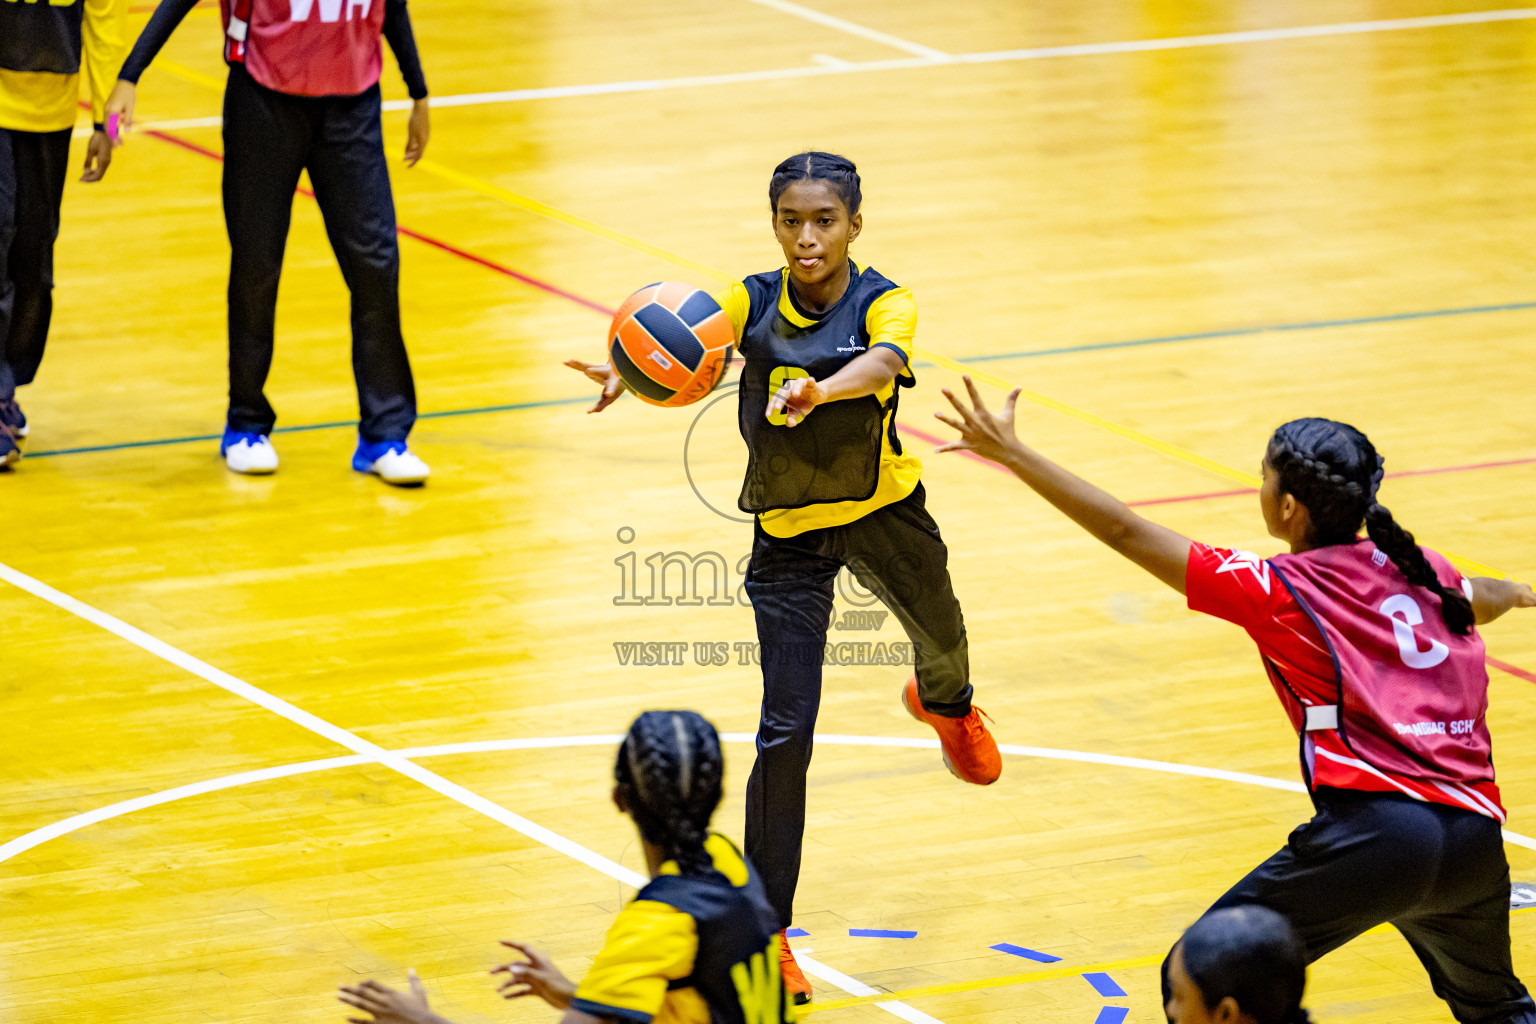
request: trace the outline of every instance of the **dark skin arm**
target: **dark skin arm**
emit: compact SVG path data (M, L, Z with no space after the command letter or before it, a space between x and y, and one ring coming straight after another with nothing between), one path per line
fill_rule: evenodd
M957 412L953 417L938 413L934 416L960 432L960 438L937 449L941 452L968 450L1003 465L1044 498L1095 537L1183 595L1191 541L1176 532L1140 516L1116 498L1027 447L1016 436L1014 424L1019 388L1009 394L1000 415L988 410L969 376L963 377L971 405L944 388L943 393Z
M1492 622L1514 608L1536 607L1536 593L1530 584L1508 579L1496 579L1488 577L1476 577L1471 579L1473 594L1472 602L1477 625L1482 625Z
M786 426L793 427L803 421L817 405L874 395L890 384L906 365L902 356L889 347L880 346L857 356L821 383L809 377L796 378L788 381L770 397L765 413L769 417L780 411L786 412Z

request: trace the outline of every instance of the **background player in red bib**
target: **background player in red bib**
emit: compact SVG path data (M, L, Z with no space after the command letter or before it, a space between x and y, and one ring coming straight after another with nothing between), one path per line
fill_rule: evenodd
M270 439L277 415L263 392L273 353L276 300L293 199L301 172L307 170L339 265L351 292L352 358L361 414L353 468L399 485L421 484L430 471L405 443L416 417L416 392L401 329L398 297L399 257L394 205L382 143L379 77L382 66L381 35L390 42L414 102L405 157L413 165L421 156L429 137L427 90L404 0L223 0L221 7L226 33L224 56L230 68L223 108L223 204L232 251L228 294L230 402L220 452L230 469L245 474L271 474L279 463ZM138 79L197 0L162 0L124 65L106 111L131 126Z
M967 376L971 406L945 391L959 417L938 416L962 435L939 451L969 450L1000 463L1089 532L1187 597L1190 607L1241 625L1257 643L1268 675L1301 740L1301 764L1318 813L1292 833L1287 845L1222 896L1210 910L1249 904L1272 908L1292 922L1313 961L1374 926L1389 921L1405 936L1459 1022L1536 1024L1536 1005L1512 970L1508 922L1510 882L1499 826L1505 817L1495 781L1485 717L1488 684L1482 641L1474 629L1515 607L1536 606L1531 586L1487 578L1465 579L1438 553L1421 548L1377 500L1383 461L1364 434L1326 418L1294 420L1276 429L1265 454L1260 504L1268 531L1291 550L1272 558L1198 544L1138 515L1121 502L1023 445L1014 433L1015 389L999 417L988 412Z

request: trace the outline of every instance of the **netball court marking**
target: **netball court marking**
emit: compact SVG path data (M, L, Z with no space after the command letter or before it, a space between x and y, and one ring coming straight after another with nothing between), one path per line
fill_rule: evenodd
M643 887L650 879L419 765L402 753L392 752L208 664L127 623L0 562L0 579L88 622L173 665L352 751L353 755L388 768L527 837L634 888ZM880 995L876 990L812 958L801 957L802 969L856 997ZM944 1024L935 1018L896 1000L883 1000L876 1005L911 1024ZM7 843L0 852L12 857L12 843Z
M361 753L235 773L125 800L66 818L0 845L0 864L53 839L124 815L194 797L266 781L374 763L397 769L395 763L435 757L496 752L614 746L624 738L615 734L460 742L382 751L388 758ZM917 1024L935 1020L896 999L960 993L1077 976L1106 978L1109 971L1133 969L1160 963L1161 954L936 985L884 994L799 952L799 959L814 975L846 991L854 998L819 1003L811 1013L873 1002L897 1016ZM1000 752L1011 755L1142 770L1256 786L1304 795L1302 783L1241 772L1117 755L999 743ZM814 738L819 745L937 750L937 739L819 734ZM552 847L571 856L571 847L592 858L575 857L632 887L644 884L645 878L559 836L563 845ZM132 638L137 630L87 606L80 606L124 628L103 627L153 654L164 655ZM1512 844L1536 851L1536 839L1504 829L1504 838ZM1048 955L1005 944L990 948L1035 959ZM723 742L753 744L755 733L723 733ZM0 564L0 578L31 580ZM461 798L412 774L413 778L454 799ZM483 797L465 805L486 813ZM514 824L512 828L543 843L543 839ZM187 669L229 690L223 683L191 668ZM49 601L75 614L81 614L68 604ZM272 703L293 708L277 698L266 695ZM442 778L421 768L421 777ZM526 821L492 804L503 815ZM180 655L194 665L204 665L188 655Z
M434 109L578 97L638 93L872 72L1164 51L1437 28L1536 19L1536 8L1496 9L1466 13L1124 41L949 54L778 0L751 0L790 14L793 7L825 24L838 21L840 29L906 50L918 48L926 55L877 61L818 63L806 66L728 73L435 96L429 100ZM223 89L222 80L161 57L152 66L180 78L215 89ZM385 111L411 110L413 100L388 100L381 105Z

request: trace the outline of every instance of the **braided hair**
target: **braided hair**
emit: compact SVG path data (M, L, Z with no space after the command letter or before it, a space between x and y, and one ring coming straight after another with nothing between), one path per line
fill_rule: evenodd
M853 162L844 157L820 151L809 151L787 158L776 167L770 180L769 193L771 211L777 214L777 204L782 194L793 182L803 180L818 180L827 182L834 190L847 208L850 217L859 212L862 198L860 177Z
M1267 461L1278 476L1280 493L1290 493L1308 510L1312 525L1311 543L1321 546L1354 542L1363 520L1368 536L1412 584L1428 589L1441 598L1441 615L1451 631L1462 636L1470 632L1476 620L1472 606L1460 589L1444 586L1412 534L1396 522L1390 511L1376 500L1385 462L1365 435L1348 424L1321 418L1303 418L1283 424L1274 433L1267 449Z
M614 776L632 816L643 837L676 863L684 876L705 876L715 869L705 847L709 821L721 798L724 762L718 735L712 724L694 711L647 711L636 718L619 748Z
M1230 996L1242 1012L1259 1024L1310 1024L1311 1017L1301 1005L1307 960L1303 944L1284 917L1272 910L1257 906L1239 906L1209 913L1185 931L1181 941L1184 971L1199 991L1208 1011Z

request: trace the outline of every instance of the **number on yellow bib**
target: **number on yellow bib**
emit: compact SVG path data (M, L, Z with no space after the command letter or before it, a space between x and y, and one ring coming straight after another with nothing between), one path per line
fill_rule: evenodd
M777 1024L794 1018L794 1003L785 1001L779 964L778 935L766 950L752 955L748 963L738 963L732 966L731 971L746 1024Z
M778 366L771 372L769 380L769 394L770 400L785 383L800 378L806 378L811 375L804 368L789 366ZM770 423L781 426L787 425L787 410L780 410L767 417Z

